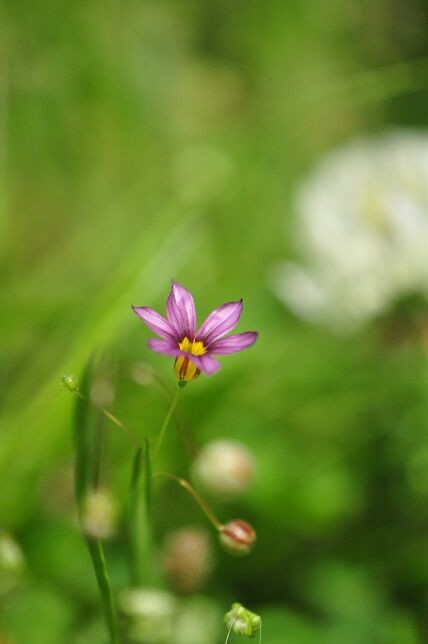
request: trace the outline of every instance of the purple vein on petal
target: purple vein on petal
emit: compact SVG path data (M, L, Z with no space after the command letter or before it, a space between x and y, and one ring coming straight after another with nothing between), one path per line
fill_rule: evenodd
M172 325L181 339L186 336L193 340L195 334L196 322L196 310L194 300L190 292L181 285L173 281L171 287L171 291L168 297L166 307L168 320Z
M212 311L197 332L197 337L203 341L206 346L213 342L222 337L234 328L239 321L242 312L243 304L242 300L226 303Z
M182 353L178 347L176 342L168 339L149 339L147 342L150 349L158 353L162 354L176 357L182 354Z
M235 353L250 347L256 342L258 336L258 332L245 332L233 335L216 341L211 344L210 349L210 354L225 355Z
M174 340L177 334L174 328L169 321L164 318L154 310L147 307L132 307L135 313L141 318L148 328L162 338Z

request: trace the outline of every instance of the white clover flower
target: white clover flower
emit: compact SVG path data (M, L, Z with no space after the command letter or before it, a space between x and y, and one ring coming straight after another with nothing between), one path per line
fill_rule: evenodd
M302 264L284 263L273 270L272 283L275 291L294 313L310 321L323 322L337 330L353 330L391 308L398 300L408 295L418 295L428 299L428 132L395 131L369 140L356 141L326 156L309 176L301 184L296 194L295 207L298 220L298 240L304 259Z

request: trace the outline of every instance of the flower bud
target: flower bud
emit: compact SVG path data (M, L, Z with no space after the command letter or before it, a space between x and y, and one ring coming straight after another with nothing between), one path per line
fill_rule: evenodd
M79 384L78 380L75 375L70 374L62 375L61 384L68 390L73 393L78 391Z
M246 555L250 553L256 541L256 533L252 526L244 520L236 519L225 524L220 531L220 542L230 554L238 556Z
M81 518L83 530L87 535L97 538L107 538L112 536L114 532L116 516L116 508L113 500L108 490L98 489L88 493L83 503Z
M226 625L233 633L250 637L252 637L261 630L261 620L260 616L244 608L241 604L236 602L232 604L230 611L225 615L224 620Z
M132 641L144 642L152 644L167 644L172 640L176 610L176 600L169 592L156 589L136 587L124 590L119 596L118 604L121 611L127 619L127 632Z
M201 449L193 465L193 475L195 479L206 491L223 496L233 497L245 491L252 481L254 470L254 461L251 453L245 445L237 441L229 440L217 440L209 443Z
M165 543L163 562L166 570L174 587L178 592L187 593L193 592L199 589L203 586L207 579L212 567L212 557L211 546L208 533L204 530L196 528L186 528L172 532L168 536Z

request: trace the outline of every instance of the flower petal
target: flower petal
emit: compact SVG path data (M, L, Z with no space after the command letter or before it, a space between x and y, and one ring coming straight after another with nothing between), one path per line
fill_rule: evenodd
M239 301L226 303L212 311L200 328L196 333L197 338L203 341L206 346L222 337L236 326L240 318L242 312L243 304L242 300Z
M232 335L212 343L209 350L211 354L224 355L239 352L253 345L257 339L259 333L255 332L243 332L243 333Z
M183 353L178 347L176 342L172 340L166 339L149 339L148 344L149 348L154 351L161 354L177 357Z
M203 372L207 375L212 375L221 368L220 364L217 360L206 354L201 356L195 356L190 354L186 354L193 363Z
M173 280L170 294L168 298L166 307L168 320L176 330L181 339L187 336L189 339L193 340L195 334L196 322L196 311L193 297L189 291Z
M148 328L161 337L167 339L175 340L177 336L175 329L168 321L155 311L147 307L132 307L135 313L141 318Z

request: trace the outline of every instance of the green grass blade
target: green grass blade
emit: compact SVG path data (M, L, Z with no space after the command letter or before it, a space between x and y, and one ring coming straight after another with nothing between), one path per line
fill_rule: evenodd
M151 584L159 580L159 575L153 553L153 537L151 517L151 497L152 473L149 441L145 438L144 447L137 450L134 458L131 479L129 514L129 548L130 576L133 583L138 584L144 583Z
M102 606L105 619L110 635L110 640L112 644L119 644L120 641L118 632L116 608L113 596L110 580L107 569L103 547L100 539L86 538L87 543L98 584L99 589L102 602Z
M77 397L74 416L75 466L75 488L76 502L80 519L86 496L92 487L94 473L99 467L99 463L94 462L94 448L96 433L100 429L94 409L90 403L89 398L93 360L89 360L82 377L80 390L81 396ZM112 644L119 644L116 609L102 544L100 540L86 535L85 538L98 584L104 615Z

